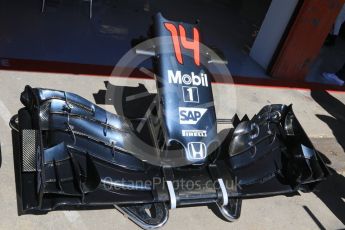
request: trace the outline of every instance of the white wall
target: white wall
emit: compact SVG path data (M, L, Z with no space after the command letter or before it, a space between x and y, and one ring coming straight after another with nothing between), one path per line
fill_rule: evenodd
M251 50L250 55L253 59L265 69L267 69L283 35L292 15L293 14L299 0L272 0L272 2L267 13L256 39Z

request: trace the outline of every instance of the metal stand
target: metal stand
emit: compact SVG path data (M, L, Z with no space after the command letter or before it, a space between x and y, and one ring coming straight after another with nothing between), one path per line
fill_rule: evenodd
M119 205L115 205L115 208L128 218L130 220L143 229L156 229L161 227L167 222L169 214L168 206L164 203L155 203L153 204L133 205L125 206Z
M232 222L237 221L235 220L239 219L241 212L242 199L229 199L229 203L225 206L221 205L222 204L217 203L217 205L222 215L227 221Z

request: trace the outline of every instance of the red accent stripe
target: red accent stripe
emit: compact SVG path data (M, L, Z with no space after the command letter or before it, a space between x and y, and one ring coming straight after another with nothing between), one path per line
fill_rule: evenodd
M0 70L22 71L56 73L74 74L82 76L105 77L111 76L114 66L87 64L71 63L52 61L44 61L20 59L0 58ZM345 87L343 87L318 83L298 82L293 82L274 79L271 78L267 79L243 76L233 76L234 82L226 82L218 80L217 79L225 79L220 77L216 77L216 80L212 83L221 84L231 84L247 86L267 88L284 88L302 90L325 90L330 92L345 93ZM130 78L137 79L152 79L152 77L148 76L138 69L133 69Z

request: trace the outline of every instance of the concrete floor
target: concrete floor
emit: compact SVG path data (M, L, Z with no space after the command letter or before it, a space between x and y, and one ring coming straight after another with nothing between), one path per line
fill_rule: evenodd
M326 111L325 105L321 106L321 102L316 103L317 95L311 96L310 91L242 86L233 87L223 84L213 84L218 118L230 118L235 111L242 115L246 113L253 116L263 105L274 103L294 104L295 111L302 125L317 147L321 146L320 150L328 157L338 172L328 181L318 187L316 192L290 198L283 196L261 199L247 200L243 202L242 215L239 221L235 223L228 223L221 220L206 207L186 208L171 211L169 223L163 229L211 229L215 230L232 228L243 229L345 229L345 177L341 173L345 163L344 149L339 143L341 139L335 137L337 134L329 123L325 123L319 116L339 118L338 126L343 124L341 120L344 113L331 113ZM0 229L139 229L115 210L81 211L59 211L40 216L31 215L18 217L17 212L11 138L8 122L21 106L19 96L25 85L29 84L34 87L46 87L74 92L94 102L93 94L105 88L104 81L110 80L112 84L121 85L138 85L138 80L133 79L96 77L90 76L4 71L0 71L0 136L3 159L3 164L0 170ZM339 103L345 104L345 94L332 94L331 97L337 99ZM143 81L149 91L154 91L154 83L151 79Z

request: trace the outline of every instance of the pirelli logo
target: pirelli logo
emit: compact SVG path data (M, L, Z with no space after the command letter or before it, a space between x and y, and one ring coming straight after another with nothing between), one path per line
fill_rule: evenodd
M204 130L182 130L182 136L187 137L207 137L207 132Z

